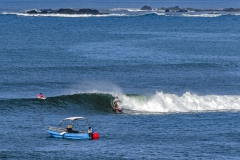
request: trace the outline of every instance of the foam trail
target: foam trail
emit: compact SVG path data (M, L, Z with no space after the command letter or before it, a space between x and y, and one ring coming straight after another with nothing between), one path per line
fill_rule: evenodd
M165 113L172 112L197 112L195 111L201 112L209 111L232 110L240 110L240 96L236 96L224 95L223 96L217 95L212 95L200 96L187 92L181 96L178 96L174 94L165 94L162 92L157 92L156 94L151 97L141 96L121 96L120 98L122 99L123 103L122 102L122 107L127 109L146 112L167 112Z
M214 17L218 17L223 15L221 14L217 14L219 13L215 14L208 13L202 14L198 14L194 13L196 14L182 14L182 16L189 17L211 17L209 18Z
M78 18L83 17L81 18L88 17L86 18L91 17L101 17L116 16L124 16L122 15L117 15L105 14L99 15L83 14L35 14L19 13L15 13L19 16L34 17L63 17L74 18Z

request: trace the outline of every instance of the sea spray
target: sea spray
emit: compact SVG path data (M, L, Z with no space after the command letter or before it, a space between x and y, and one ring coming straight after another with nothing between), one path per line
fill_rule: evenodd
M187 92L181 96L160 92L158 92L154 95L149 97L147 96L128 96L126 95L121 97L123 102L122 106L127 109L145 112L194 112L198 111L202 112L209 111L234 110L239 110L240 108L240 96L226 95L207 95L201 96Z

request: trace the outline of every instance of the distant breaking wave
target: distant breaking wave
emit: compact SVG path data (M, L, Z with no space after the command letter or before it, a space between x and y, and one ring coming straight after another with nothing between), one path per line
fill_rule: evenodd
M33 17L63 17L76 18L80 17L84 18L95 17L118 17L137 16L150 16L148 15L155 16L173 16L192 17L207 17L212 18L222 16L240 16L240 13L236 12L191 12L163 12L156 10L148 11L144 11L139 9L121 8L115 8L109 10L109 14L92 15L86 14L52 14L54 13L48 14L28 14L24 11L18 12L9 12L3 11L5 12L0 12L2 14L8 14L20 16Z
M236 111L240 110L240 95L231 96L233 95L211 95L199 96L188 92L180 96L173 94L169 94L161 92L157 92L157 93L151 96L142 95L120 94L118 96L121 101L120 106L124 109L126 114L138 113L142 114L161 113L191 113L198 112L221 111ZM97 113L112 113L112 108L110 102L114 99L114 95L106 93L80 93L82 94L65 95L53 97L49 97L45 100L35 98L25 99L15 99L1 100L1 106L0 110L5 110L7 106L7 108L17 109L19 107L24 106L24 108L35 108L32 106L38 106L54 108L56 109L61 108L69 110L80 110Z
M32 17L57 17L74 18L82 18L99 17L124 17L135 16L133 17L140 16L176 16L181 17L179 16L186 17L203 17L208 18L206 17L212 18L222 16L230 16L228 15L235 16L240 16L240 14L234 13L236 14L207 14L209 13L188 14L184 13L180 14L171 14L161 13L151 12L153 13L137 14L133 14L117 13L113 13L106 15L86 15L88 14L79 15L75 14L77 15L71 14L73 15L65 14L35 14L17 13L3 13L6 14L10 14L19 16Z

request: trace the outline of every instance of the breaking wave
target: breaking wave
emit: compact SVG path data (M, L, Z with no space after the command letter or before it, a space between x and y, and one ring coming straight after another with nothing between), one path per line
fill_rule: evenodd
M21 16L32 17L60 17L75 18L79 18L100 17L119 17L138 16L174 16L193 17L198 17L213 18L221 16L240 16L240 13L238 12L165 12L157 10L146 11L138 9L130 8L112 8L114 9L110 9L107 11L103 11L107 13L107 14L92 15L88 14L52 14L54 13L48 14L29 14L25 13L28 11L18 11L20 12L13 11L15 12L8 11L4 11L0 12L0 14L5 14Z
M162 92L157 92L155 95L148 97L137 95L139 96L124 96L122 97L123 101L123 104L124 108L145 112L159 112L163 113L182 112L202 112L213 111L234 110L239 110L240 108L240 96L220 95L211 95L199 96L195 94L192 94L188 92L182 95L183 96L178 96L174 94L166 94Z
M189 113L194 112L225 111L236 111L240 110L240 95L209 95L201 96L187 92L180 96L174 94L170 94L161 92L157 92L157 93L151 96L131 94L118 94L118 96L121 101L120 106L124 109L126 114L138 113L142 114L147 113L147 114L164 113ZM49 97L45 100L38 99L34 98L26 99L1 99L1 106L0 110L6 110L6 108L16 109L21 106L34 109L33 106L53 108L57 109L60 108L71 110L80 110L88 112L101 113L112 113L111 101L113 100L115 95L110 93L82 93L78 94L68 95L64 95L53 97Z

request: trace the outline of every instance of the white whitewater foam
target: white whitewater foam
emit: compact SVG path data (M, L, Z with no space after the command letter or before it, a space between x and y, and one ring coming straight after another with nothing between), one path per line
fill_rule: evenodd
M35 14L19 13L14 13L19 16L34 17L63 17L72 18L83 17L81 18L88 17L86 18L91 17L104 17L119 16L130 16L126 14L102 14L98 15L84 14Z
M118 97L122 100L122 107L127 109L146 112L163 112L167 113L172 112L199 112L211 111L234 110L240 110L240 96L222 95L213 95L199 96L188 92L182 95L183 96L178 96L174 94L166 94L162 92L157 92L156 94L151 97L141 96L130 96L122 95Z
M223 15L221 14L215 14L206 13L202 14L182 14L182 16L189 17L218 17Z
M22 16L27 16L31 17L29 16L36 17L71 17L69 18L73 17L71 18L82 17L104 17L111 16L107 14L105 15L106 14L98 15L82 14L33 14L21 13L17 13L17 15Z

